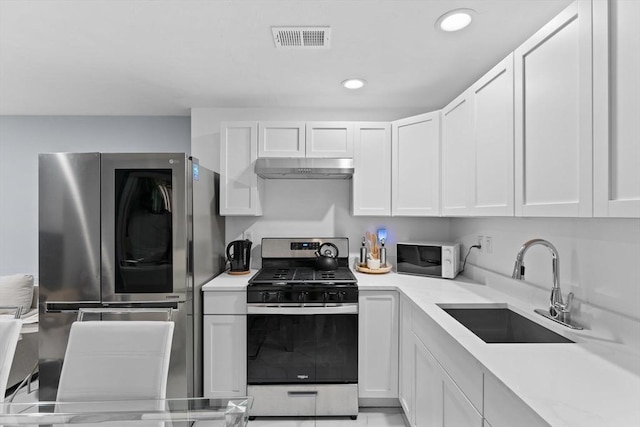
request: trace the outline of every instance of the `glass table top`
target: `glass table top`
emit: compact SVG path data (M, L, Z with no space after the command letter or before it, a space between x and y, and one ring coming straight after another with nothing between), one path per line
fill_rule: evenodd
M175 427L180 426L217 427L246 427L252 400L251 396L238 398L220 399L197 398L149 400L67 402L0 403L0 427L32 425L91 425L114 426L118 425Z

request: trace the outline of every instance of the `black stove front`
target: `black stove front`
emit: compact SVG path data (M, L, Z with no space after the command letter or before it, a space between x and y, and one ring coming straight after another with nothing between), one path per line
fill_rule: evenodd
M338 415L353 416L357 414L358 350L358 292L357 281L347 265L348 239L328 239L339 248L344 248L344 258L340 260L338 269L331 271L315 270L313 254L306 247L319 247L324 239L262 239L263 268L250 281L247 290L247 367L248 393L254 395L253 415ZM283 389L282 396L315 396L314 413L301 413L300 405L296 406L295 398L290 402L285 398L277 405L261 406L262 399L271 399ZM337 404L345 407L322 409L320 394L346 396ZM289 413L287 408L296 408L294 412Z

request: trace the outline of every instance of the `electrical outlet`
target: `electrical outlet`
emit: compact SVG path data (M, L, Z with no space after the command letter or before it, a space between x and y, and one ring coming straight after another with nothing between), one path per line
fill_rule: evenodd
M483 249L485 249L485 252L489 254L491 254L493 249L492 244L492 237L488 236L486 236L485 239L485 244L483 245Z
M249 240L253 242L253 234L251 230L247 230L243 233L243 237L245 240Z
M478 235L477 238L477 242L476 244L481 247L478 249L480 252L484 252L484 236Z

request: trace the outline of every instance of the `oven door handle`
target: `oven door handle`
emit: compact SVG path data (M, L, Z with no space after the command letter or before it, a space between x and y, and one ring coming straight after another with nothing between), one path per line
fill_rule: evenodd
M320 306L306 306L302 305L298 306L257 305L247 305L247 314L266 314L289 315L320 315L343 314L358 314L358 304L342 304L344 305Z

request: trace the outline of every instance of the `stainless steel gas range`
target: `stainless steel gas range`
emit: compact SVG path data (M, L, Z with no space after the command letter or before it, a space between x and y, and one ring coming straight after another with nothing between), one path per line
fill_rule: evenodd
M262 268L249 282L247 289L247 391L254 399L251 416L349 416L355 420L358 412L358 294L357 281L348 266L348 238L264 238L262 242ZM332 270L318 270L319 265L326 268L327 263L315 263L319 249L323 255L337 258L337 266Z

